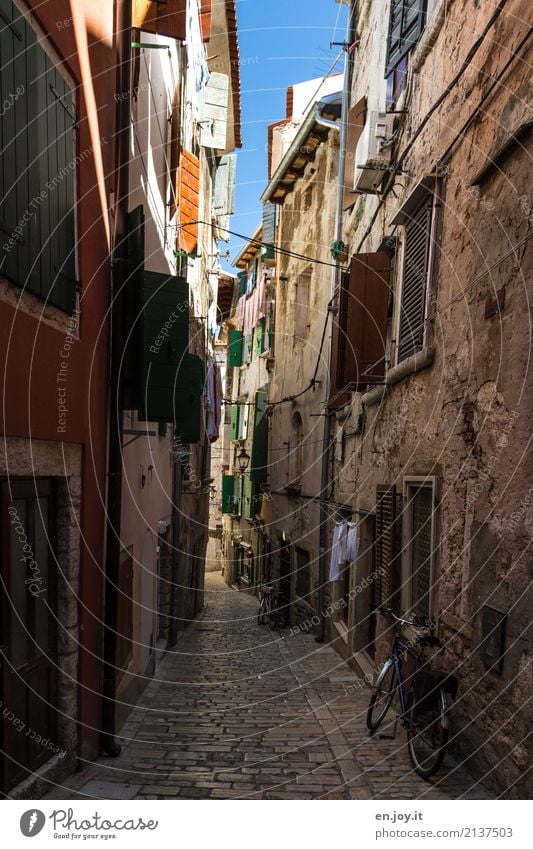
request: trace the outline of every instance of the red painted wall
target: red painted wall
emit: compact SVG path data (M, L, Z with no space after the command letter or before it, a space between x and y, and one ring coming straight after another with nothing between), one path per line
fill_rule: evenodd
M111 44L113 2L100 3L92 10L89 0L74 0L77 15L86 13L87 52L92 76L88 76L80 36L80 26L73 23L70 3L65 0L34 0L31 4L40 23L77 83L76 96L79 121L78 155L94 146L95 126L101 139L101 168L97 157L89 154L77 167L78 278L83 288L81 315L80 340L71 346L68 360L66 433L58 433L57 376L66 335L0 301L0 362L5 365L5 420L1 423L7 435L77 443L83 445L81 530L82 538L79 605L81 650L79 661L79 711L81 754L93 756L98 748L101 705L103 590L103 565L105 514L108 354L107 308L109 304L110 276L108 237L106 232L107 210L102 214L102 195L108 200L113 184L113 134L116 104L114 97L114 56ZM96 14L106 19L102 30Z

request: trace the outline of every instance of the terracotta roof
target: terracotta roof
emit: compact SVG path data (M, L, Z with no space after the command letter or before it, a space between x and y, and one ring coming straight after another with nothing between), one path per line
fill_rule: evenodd
M225 0L226 13L231 71L231 82L233 101L233 115L234 125L235 147L242 148L241 117L240 63L240 56L238 39L236 5L236 0Z

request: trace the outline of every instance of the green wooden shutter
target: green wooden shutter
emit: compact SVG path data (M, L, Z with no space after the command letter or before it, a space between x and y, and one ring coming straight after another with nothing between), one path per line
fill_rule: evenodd
M266 481L267 477L268 455L268 421L266 413L267 407L267 393L264 391L258 391L255 397L254 426L250 478L258 484Z
M262 240L265 244L263 255L263 259L270 261L275 260L275 250L277 214L278 208L276 204L267 201L263 206Z
M253 329L247 338L246 351L246 358L243 362L247 363L251 362L253 354Z
M256 330L256 353L259 355L263 353L265 349L265 320L264 318L259 321Z
M247 271L242 271L237 274L239 285L239 298L246 294L247 288L248 275Z
M236 486L237 490L237 497L235 501L236 505L236 514L241 516L243 511L243 502L244 480L244 476L239 476L237 480Z
M76 291L74 252L74 127L75 119L70 88L38 42L37 36L22 14L10 0L1 0L2 26L0 32L0 54L2 58L2 136L0 166L0 237L3 243L0 258L0 271L10 280L69 313L74 312Z
M234 511L234 501L235 477L231 475L224 475L222 479L222 514L232 514Z
M239 367L242 363L243 335L243 331L234 329L230 331L229 338L229 367Z
M205 382L205 365L203 360L196 355L186 354L181 360L176 374L174 394L175 401L174 416L176 436L180 438L183 443L196 443L200 441L201 425L201 405Z
M236 154L229 154L220 158L216 171L213 200L213 209L216 216L228 216L234 213L234 202L236 171Z
M235 404L231 406L230 421L230 439L233 441L237 440L239 435L239 406Z
M199 367L195 362L184 359L188 351L189 313L188 287L185 278L145 271L143 275L142 306L141 321L142 325L140 402L139 413L140 418L149 421L162 421L173 422L183 400L180 396L180 390L189 396L194 395L197 390L193 388L199 380Z
M254 514L253 495L253 485L249 476L244 476L243 483L243 516L248 519L253 519Z

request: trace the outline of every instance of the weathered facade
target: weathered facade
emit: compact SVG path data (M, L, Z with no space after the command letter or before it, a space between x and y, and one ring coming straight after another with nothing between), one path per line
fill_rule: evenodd
M342 283L333 339L331 412L332 422L330 497L359 515L359 553L347 581L347 633L335 642L344 657L355 657L366 670L383 657L390 637L381 618L370 612L376 602L435 618L442 647L434 661L460 678L452 746L477 774L511 797L527 793L526 765L532 759L527 740L527 703L533 688L527 547L531 544L531 465L528 461L532 393L527 361L528 303L531 296L530 86L525 2L471 5L458 0L420 3L408 11L393 0L392 4L356 3L353 69L346 158L344 236L350 256Z
M76 766L76 758L94 759L102 746L109 754L118 754L115 736L163 652L203 606L203 578L208 525L210 444L217 439L217 402L206 382L214 347L207 323L216 317L220 265L217 244L233 210L234 148L240 145L239 61L234 0L214 5L193 0L135 3L25 3L2 0L2 253L0 257L1 358L4 369L4 451L0 463L2 498L1 702L3 709L0 790L12 796L38 796L48 782L59 781Z
M223 532L224 576L226 582L247 591L255 591L257 585L268 579L265 574L268 538L265 532L268 433L267 401L272 361L272 346L274 327L271 293L271 274L261 242L263 227L259 227L235 260L234 264L239 270L235 307L227 322L228 348L224 398L231 402L226 404L223 447L228 459L224 465L221 486L221 505L223 517ZM239 455L247 457L244 462L239 463Z
M3 373L2 529L1 670L2 732L1 791L15 797L30 796L72 770L78 753L91 758L98 752L101 711L102 643L107 419L108 315L111 269L110 195L115 186L114 3L102 2L96 17L91 2L17 3L1 0L2 101L0 307L0 357Z
M212 330L216 323L218 290L217 241L232 211L235 156L229 154L239 139L239 105L238 71L231 73L231 59L236 47L236 31L231 29L231 2L213 10L192 0L182 21L152 26L151 20L133 20L139 31L133 45L133 101L131 135L130 188L128 198L131 238L137 248L129 282L142 287L142 297L130 331L133 344L128 346L125 365L126 397L125 436L121 534L120 594L118 602L120 675L117 704L122 719L154 673L157 662L203 607L203 581L208 534L211 446L218 436L208 425L210 403L214 420L220 413L221 398L210 399L205 381L215 357ZM226 74L212 68L206 56L213 37L218 47L216 69L224 59ZM140 326L141 340L134 335Z
M269 399L270 418L268 481L271 500L271 512L269 528L271 578L278 580L283 595L291 601L292 624L312 621L319 606L320 492L324 405L327 399L328 350L326 333L329 321L329 303L332 297L335 268L330 252L337 197L337 181L339 154L340 95L338 91L308 103L290 144L278 163L276 155L278 128L273 131L273 174L262 198L266 210L270 206L277 212L275 284L276 327L274 361ZM335 76L335 86L342 86L342 77Z

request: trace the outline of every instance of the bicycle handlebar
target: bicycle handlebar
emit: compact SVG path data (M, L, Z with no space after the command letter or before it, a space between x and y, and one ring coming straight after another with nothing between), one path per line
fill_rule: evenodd
M423 616L416 616L411 620L399 617L389 608L383 606L379 606L375 608L375 610L385 616L389 616L393 619L395 623L401 625L401 627L409 625L419 628L424 628L432 630L435 630L435 623Z

